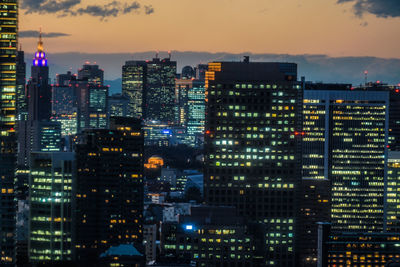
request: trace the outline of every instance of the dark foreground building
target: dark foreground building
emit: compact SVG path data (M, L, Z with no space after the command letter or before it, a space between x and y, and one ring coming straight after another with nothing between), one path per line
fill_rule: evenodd
M75 222L74 241L76 248L77 261L82 265L91 264L98 262L99 256L111 247L123 244L133 244L137 249L142 244L143 182L143 133L141 127L141 121L136 119L116 117L111 119L111 125L110 129L85 130L83 134L83 140L76 147L77 173L74 209Z
M300 139L296 133L301 127L302 88L297 82L297 65L290 63L250 63L247 57L244 62L210 62L206 76L206 118L204 190L206 203L210 205L225 206L235 206L238 210L239 214L259 223L264 223L268 231L265 235L265 266L295 266L295 229L297 212L296 197L301 174Z
M263 251L265 239L262 225L252 225L247 223L244 218L236 215L236 209L231 207L209 207L193 207L191 210L191 215L180 217L179 223L163 223L161 237L161 262L173 262L179 264L192 264L196 266L263 266Z

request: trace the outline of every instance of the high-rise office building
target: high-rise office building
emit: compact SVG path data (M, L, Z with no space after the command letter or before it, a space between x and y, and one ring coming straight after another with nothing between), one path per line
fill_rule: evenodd
M16 143L15 134L17 111L16 100L17 87L16 80L16 70L18 19L18 9L17 0L5 0L0 2L0 11L2 15L0 22L0 56L0 154L0 192L1 196L0 201L0 265L5 266L14 266L15 244L15 214L16 206L14 200L14 183Z
M29 259L32 264L39 264L39 263L51 265L61 261L72 261L72 191L74 167L74 154L67 152L51 153L33 152L31 158L31 168L29 188L30 203L29 222Z
M18 51L17 62L17 95L17 108L18 120L27 120L28 112L28 106L26 94L26 65L24 57L24 51Z
M56 77L56 86L68 86L72 83L70 82L76 80L76 74L73 74L69 71L65 74L57 74Z
M298 246L299 266L316 266L317 262L318 222L329 222L331 218L331 185L329 177L329 162L326 157L325 149L327 144L325 136L328 129L325 119L330 116L325 116L326 112L326 105L318 105L306 99L303 104L303 130L296 134L303 139L302 146L302 170L301 195L298 235ZM306 90L339 90L350 91L352 85L346 84L303 83Z
M51 108L52 92L51 87L49 83L49 71L48 62L44 50L42 36L40 33L37 51L33 60L31 70L31 78L28 82L27 88L28 106L28 120L35 121L50 120L51 116Z
M189 141L189 144L193 146L197 146L201 144L204 137L205 117L205 85L204 81L198 80L193 80L192 85L188 92L188 108L187 129L187 133Z
M166 123L173 123L175 118L175 89L176 67L176 62L172 61L168 58L163 59L155 58L151 61L127 61L122 69L122 93L129 98L129 117L142 118L148 120L159 121Z
M81 143L76 145L77 170L75 210L75 240L77 260L83 264L89 262L93 264L98 260L99 255L111 247L123 244L134 244L137 249L142 242L143 208L143 132L141 128L141 121L133 118L113 117L110 122L110 129L94 129L84 131Z
M52 87L53 92L52 97L52 116L51 120L57 122L61 123L62 135L67 136L76 134L78 130L78 107L77 102L76 91L77 87L72 83L70 83L70 80L64 80L65 84L63 85L56 85ZM62 79L62 75L57 76L57 79ZM63 80L59 81L62 82Z
M187 129L187 141L189 145L194 146L199 145L199 138L201 139L204 133L205 117L205 85L204 81L193 79L177 79L176 82L175 99L176 103L175 108L175 120L177 124Z
M147 62L147 84L145 102L145 119L159 121L171 124L175 121L175 92L176 66L176 62L172 61L168 58L163 59L155 58L152 62Z
M387 229L385 229L389 232L398 233L400 232L400 151L389 151L388 156L387 185L386 200L386 204L387 214L386 212Z
M147 63L144 61L127 61L122 68L122 94L127 97L129 101L128 114L129 117L139 118L143 118L144 114L144 109L146 92L147 74Z
M182 79L177 79L175 83L175 123L180 126L185 127L187 127L188 119L188 111L189 107L188 98L188 94L189 90L193 85L192 79L189 79L186 78Z
M111 117L129 117L129 98L124 95L120 94L112 94L114 95L108 97L108 116Z
M304 90L304 110L305 114L303 144L305 148L303 160L303 178L312 177L316 179L329 179L331 184L331 215L332 231L339 232L380 232L385 230L385 190L387 155L388 151L389 109L389 92L381 91L334 90Z
M206 124L204 189L206 204L237 207L239 214L266 225L264 266L295 266L295 242L297 203L296 204L298 186L301 177L299 139L295 133L301 126L301 110L302 88L297 81L297 65L290 63L250 63L247 57L244 62L217 62L209 63L206 79Z
M78 115L78 133L86 129L103 129L108 127L108 106L107 102L108 98L108 93L109 89L108 86L101 86L84 82L78 81L77 87Z
M98 65L91 65L90 63L86 63L82 68L78 70L78 79L80 80L84 80L88 81L88 83L102 86L104 82L104 71L98 67L100 66Z

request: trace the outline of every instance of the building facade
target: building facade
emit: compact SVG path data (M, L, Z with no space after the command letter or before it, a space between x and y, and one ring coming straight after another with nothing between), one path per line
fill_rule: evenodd
M111 119L111 129L96 129L84 131L82 142L76 146L77 165L76 196L74 207L75 235L76 253L78 262L84 264L97 262L101 253L105 252L108 248L122 244L133 244L137 247L142 244L143 236L143 145L143 133L141 127L141 121L136 119L116 117Z
M250 63L247 57L244 62L217 62L209 63L206 79L206 109L204 190L206 203L210 205L235 206L238 210L239 214L257 222L265 224L267 228L264 261L265 266L295 266L295 237L297 218L297 192L301 175L300 168L300 139L295 134L301 127L301 110L302 88L297 82L297 65L289 63Z
M1 195L0 202L0 239L0 265L5 266L13 266L15 261L15 223L16 209L14 199L14 179L16 156L16 138L15 133L17 113L17 108L16 103L17 99L16 66L17 49L18 15L18 5L17 0L5 0L0 2L0 9L2 16L0 23L0 45L2 49L0 51L0 146L0 191Z
M122 69L122 94L127 97L129 101L128 112L129 117L139 118L143 118L144 114L144 109L146 93L147 75L147 63L144 61L127 61Z
M72 261L72 191L74 167L74 154L66 152L52 153L41 153L33 152L31 157L30 172L29 194L30 200L29 223L29 259L32 264L54 264L58 262L68 261Z

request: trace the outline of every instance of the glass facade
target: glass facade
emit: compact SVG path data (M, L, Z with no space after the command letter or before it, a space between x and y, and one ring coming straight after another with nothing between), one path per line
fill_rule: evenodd
M71 230L72 218L72 182L74 155L73 153L37 153L33 152L31 158L31 167L29 189L30 202L29 237L29 256L30 262L37 263L47 263L72 260L72 234Z
M165 59L161 60L157 58L152 61L147 63L147 82L145 106L145 118L148 120L153 120L171 124L175 121L175 92L176 62Z
M387 231L390 232L396 233L400 232L400 151L390 151L388 157L388 164L387 185L386 202L387 208L386 206L387 212L386 216L387 224Z
M388 120L389 92L364 91L306 90L304 94L304 105L305 115L308 119L304 121L304 131L303 145L306 149L305 158L303 162L305 177L324 178L329 178L331 182L331 218L333 231L348 231L379 232L384 230L384 207L386 172L386 162L388 146Z
M15 215L16 205L14 201L14 183L16 155L16 139L15 134L17 110L16 95L17 92L16 75L17 39L18 23L18 6L17 0L1 0L0 5L0 107L0 204L0 265L5 266L14 266L15 258L15 241L14 237L15 233Z
M147 65L145 61L127 61L122 69L122 94L129 99L128 114L129 117L139 118L143 118L144 114L143 108L145 101L145 96Z

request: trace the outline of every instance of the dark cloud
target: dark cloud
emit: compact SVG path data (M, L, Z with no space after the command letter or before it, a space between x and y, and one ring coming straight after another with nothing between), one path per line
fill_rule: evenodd
M83 5L85 1L83 0L22 0L21 8L25 10L25 13L52 13L61 16L65 16L70 15L74 16L87 15L104 19L110 17L117 17L118 15L141 11L141 5L136 1L125 2L117 0L113 0L106 4ZM144 6L144 13L147 15L154 13L154 8L151 6Z
M389 17L400 17L400 0L337 0L338 4L347 3L351 3L355 4L353 6L354 12L357 16L361 17L365 13L370 13L378 17L388 18Z
M39 35L39 31L29 30L25 31L19 31L19 37L22 38L37 38ZM54 38L61 37L70 36L70 34L58 32L51 32L47 33L42 33L42 36L45 37L50 38Z
M144 6L145 10L145 14L148 15L152 14L153 12L154 14L154 8L150 5L148 6Z
M26 9L26 13L56 13L60 12L64 13L68 12L74 7L80 4L82 0L23 0L21 5L22 9Z

